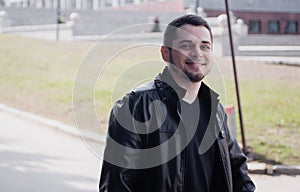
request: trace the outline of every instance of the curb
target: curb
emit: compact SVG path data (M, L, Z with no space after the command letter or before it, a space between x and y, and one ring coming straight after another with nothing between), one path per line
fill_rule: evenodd
M270 165L265 163L253 162L248 162L248 167L249 173L258 174L262 174L273 175L277 174L292 175L300 175L300 166L295 166L277 165Z
M10 106L4 104L0 104L0 111L6 112L19 117L26 119L31 120L35 122L55 129L70 135L83 138L89 140L93 141L98 143L105 144L106 138L106 136L89 131L85 130L80 130L77 128L70 125L65 124L61 122L43 117L38 115L27 112L22 111L15 108L9 107Z
M300 57L285 57L267 56L237 56L237 59L242 60L256 61L260 61L265 62L271 64L286 65L300 67Z

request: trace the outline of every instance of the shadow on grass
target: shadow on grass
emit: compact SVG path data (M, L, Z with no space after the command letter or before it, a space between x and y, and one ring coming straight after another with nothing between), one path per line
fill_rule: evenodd
M272 165L282 165L282 162L273 160L274 159L269 159L264 155L256 153L253 153L253 160L264 163Z
M252 147L248 147L247 152L248 150L247 157L248 157L250 161L256 161L258 162L267 164L272 165L282 165L283 163L279 161L274 160L267 157L267 156L253 151Z

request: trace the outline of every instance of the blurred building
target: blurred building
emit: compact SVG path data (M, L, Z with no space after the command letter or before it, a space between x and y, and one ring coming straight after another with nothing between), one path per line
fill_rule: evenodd
M248 34L300 34L300 0L228 0L230 9L238 19L243 19L244 23L249 26L248 30ZM202 7L208 18L209 17L215 17L225 12L225 0L198 0L199 7ZM185 8L194 8L196 0L185 0Z
M13 7L57 9L58 4L62 11L73 10L99 10L108 9L132 11L138 11L142 12L147 11L157 11L183 13L186 12L196 12L195 5L201 7L201 14L210 17L217 17L220 15L225 13L225 0L0 0L3 2L0 6ZM242 19L245 24L248 25L248 34L300 34L300 0L229 0L229 4L230 8L237 19Z

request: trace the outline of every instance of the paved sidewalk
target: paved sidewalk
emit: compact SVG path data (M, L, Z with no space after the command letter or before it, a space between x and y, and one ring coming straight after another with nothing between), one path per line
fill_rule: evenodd
M20 191L25 192L94 192L98 191L98 183L100 166L101 160L96 157L87 147L80 137L76 137L39 124L35 122L0 111L0 192L16 192ZM98 144L100 151L103 151L103 145Z
M97 157L87 146L80 137L63 131L59 131L55 128L52 128L22 117L0 111L0 191L9 192L14 192L18 191L27 192L37 192L41 191L46 192L94 192L98 191L98 183L101 164L101 159ZM250 174L257 186L257 192L266 192L270 191L275 192L295 192L299 190L300 186L300 176L294 176L282 175L272 176L261 174ZM93 144L93 149L99 149L100 155L103 151L103 143L92 143L89 140L89 144Z
M257 174L252 174L250 175L256 185L257 189L256 192L298 192L300 187L300 176L278 175L273 175L273 176Z

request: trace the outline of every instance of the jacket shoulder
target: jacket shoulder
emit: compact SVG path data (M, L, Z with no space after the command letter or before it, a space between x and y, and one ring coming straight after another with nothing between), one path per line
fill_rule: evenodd
M131 93L136 94L141 94L146 93L150 91L152 91L156 89L154 81L150 81L146 82L140 85L131 91Z
M156 93L156 89L154 81L150 81L142 84L132 90L128 93L126 94L118 100L116 102L113 108L114 111L121 109L119 108L124 108L124 106L129 106L130 110L139 106L142 105L141 107L145 104L158 97L158 94Z
M154 81L148 81L150 82L146 82L138 86L129 92L124 95L119 99L116 102L114 106L114 108L118 108L122 106L123 106L124 103L128 103L131 104L137 102L139 99L141 102L141 98L147 95L148 95L152 96L154 91L156 90Z

